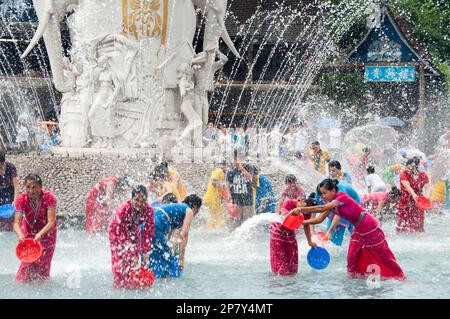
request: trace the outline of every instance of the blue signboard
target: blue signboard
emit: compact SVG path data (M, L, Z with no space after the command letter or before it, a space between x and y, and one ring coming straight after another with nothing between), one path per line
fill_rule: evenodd
M364 81L369 82L410 82L415 81L415 66L365 66Z

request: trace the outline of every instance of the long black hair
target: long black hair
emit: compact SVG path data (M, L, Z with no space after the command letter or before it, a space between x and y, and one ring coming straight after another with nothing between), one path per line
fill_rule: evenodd
M309 197L305 199L306 206L316 206L317 204L315 197L316 197L316 193L312 192L313 193L310 193Z
M196 208L200 208L202 204L202 199L198 196L195 194L190 194L192 195L188 195L183 201L183 203L187 204L191 209Z
M415 164L414 165L417 169L420 165L420 158L416 156L415 156L412 158L407 160L406 165L407 166L411 164Z
M339 181L336 179L331 179L327 178L329 179L324 179L324 180L320 182L317 188L317 189L321 190L319 189L323 187L326 189L330 191L334 189L337 193L339 191L338 188Z

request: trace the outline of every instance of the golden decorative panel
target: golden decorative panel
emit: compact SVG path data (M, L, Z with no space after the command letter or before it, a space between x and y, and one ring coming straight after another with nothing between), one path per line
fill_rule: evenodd
M123 34L127 36L132 36L137 39L161 37L161 42L164 46L165 42L167 25L168 5L168 0L122 0L122 24Z

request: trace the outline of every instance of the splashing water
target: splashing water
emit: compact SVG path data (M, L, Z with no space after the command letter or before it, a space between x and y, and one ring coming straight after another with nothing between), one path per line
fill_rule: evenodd
M381 282L379 287L370 286L365 280L351 280L346 277L346 254L348 247L348 235L345 239L342 247L326 246L331 256L331 263L325 270L317 271L310 268L305 260L309 247L301 231L297 236L299 248L299 274L287 277L275 276L270 273L269 242L269 232L256 226L269 222L272 217L268 214L254 217L231 234L226 231L207 232L203 227L197 227L191 231L186 257L186 270L181 278L156 280L153 286L142 291L125 291L112 288L112 276L108 238L104 235L89 236L82 231L64 230L59 232L51 273L51 281L41 285L24 285L13 281L19 264L14 254L14 250L17 240L13 233L0 233L0 253L2 257L0 261L0 298L284 298L387 298L450 298L450 234L447 226L450 222L450 211L440 216L427 216L425 224L426 233L418 235L396 235L392 222L383 224L389 245L408 278L404 283L390 280Z

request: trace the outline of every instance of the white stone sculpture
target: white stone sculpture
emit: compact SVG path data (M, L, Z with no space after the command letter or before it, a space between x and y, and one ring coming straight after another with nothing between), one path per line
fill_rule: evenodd
M177 69L178 73L179 86L181 97L181 112L188 119L188 124L177 141L178 146L184 147L189 146L193 143L194 147L201 147L201 134L202 122L201 118L194 108L194 92L193 69L198 66L194 65L191 67L188 63L181 63ZM191 134L195 135L191 138Z
M96 89L94 95L93 103L89 111L88 115L93 141L93 147L113 147L113 142L115 133L114 104L118 96L121 89L119 85L119 81L114 77L114 73L110 70L111 68L107 57L102 56L98 62L99 71L95 81L98 87Z
M193 125L197 128L198 118L203 122L207 120L207 98L205 93L213 89L214 72L226 62L226 57L218 51L218 41L221 36L234 55L239 56L226 30L224 21L228 0L203 1L171 0L32 0L40 23L22 58L26 57L43 35L50 62L55 88L63 94L61 106L61 119L62 145L68 147L152 147L156 144L169 148L178 140L186 138ZM202 9L206 20L203 52L200 63L192 48L197 25L196 7ZM71 42L70 61L64 59L60 29L60 24L69 12L67 19ZM179 66L188 64L191 73L193 68L196 72L195 82L186 75L179 78ZM201 146L201 134L194 130L193 146ZM178 128L186 124L188 130L183 132L181 137L177 136ZM185 110L198 108L197 118ZM186 116L187 124L179 116L181 111ZM104 123L96 123L102 117ZM216 54L221 56L216 62Z
M194 69L194 73L195 91L194 100L195 110L200 116L205 128L208 123L209 104L207 92L210 92L214 90L213 83L211 76L217 71L221 68L227 63L228 59L223 53L215 49L205 51L207 55L206 57L207 61L211 61L210 56L212 55L214 60L217 53L220 56L218 61L213 60L213 63L206 63L206 61Z

